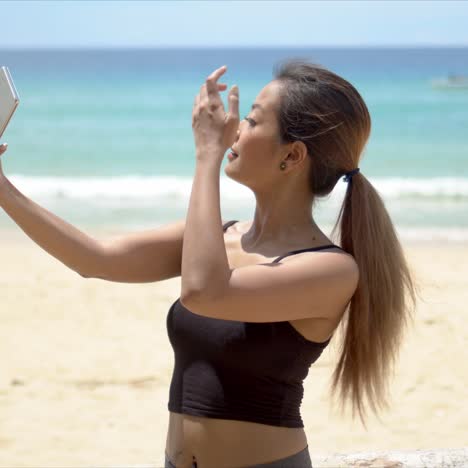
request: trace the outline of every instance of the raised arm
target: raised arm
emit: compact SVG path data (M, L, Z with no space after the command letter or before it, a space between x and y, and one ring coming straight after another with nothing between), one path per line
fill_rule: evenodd
M16 224L38 245L65 265L85 278L97 278L116 282L135 283L156 282L180 275L182 246L185 221L176 222L158 229L129 234L107 241L99 241L89 236L28 198L13 186L10 181L6 180L0 184L0 205Z
M127 234L107 241L99 241L91 237L23 195L3 174L0 161L0 206L21 229L39 246L84 278L97 278L114 282L133 283L156 282L179 276L181 272L181 265L183 238L185 227L185 220L177 221L153 230ZM0 145L0 156L5 151Z

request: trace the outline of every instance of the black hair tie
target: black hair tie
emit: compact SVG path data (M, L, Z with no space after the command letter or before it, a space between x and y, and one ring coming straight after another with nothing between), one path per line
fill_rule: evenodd
M360 168L359 167L355 169L344 174L344 181L347 182L351 181L353 175L357 174L360 170Z

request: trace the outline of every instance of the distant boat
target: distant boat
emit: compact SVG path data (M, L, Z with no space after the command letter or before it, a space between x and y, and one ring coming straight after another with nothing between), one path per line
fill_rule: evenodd
M468 76L460 75L453 75L453 74L443 79L436 79L431 81L432 88L445 89L468 89Z

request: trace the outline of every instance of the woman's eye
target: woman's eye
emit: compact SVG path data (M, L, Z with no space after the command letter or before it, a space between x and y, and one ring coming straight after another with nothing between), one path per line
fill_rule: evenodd
M250 118L246 116L245 118L244 116L244 120L248 121L249 123L249 125L254 126L256 124L255 121Z

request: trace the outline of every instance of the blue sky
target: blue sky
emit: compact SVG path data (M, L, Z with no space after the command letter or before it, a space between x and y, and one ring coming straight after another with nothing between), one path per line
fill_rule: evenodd
M370 1L181 1L0 1L0 15L1 19L0 48L43 47L63 48L72 47L162 47L203 46L207 47L328 46L407 46L468 45L468 1Z

